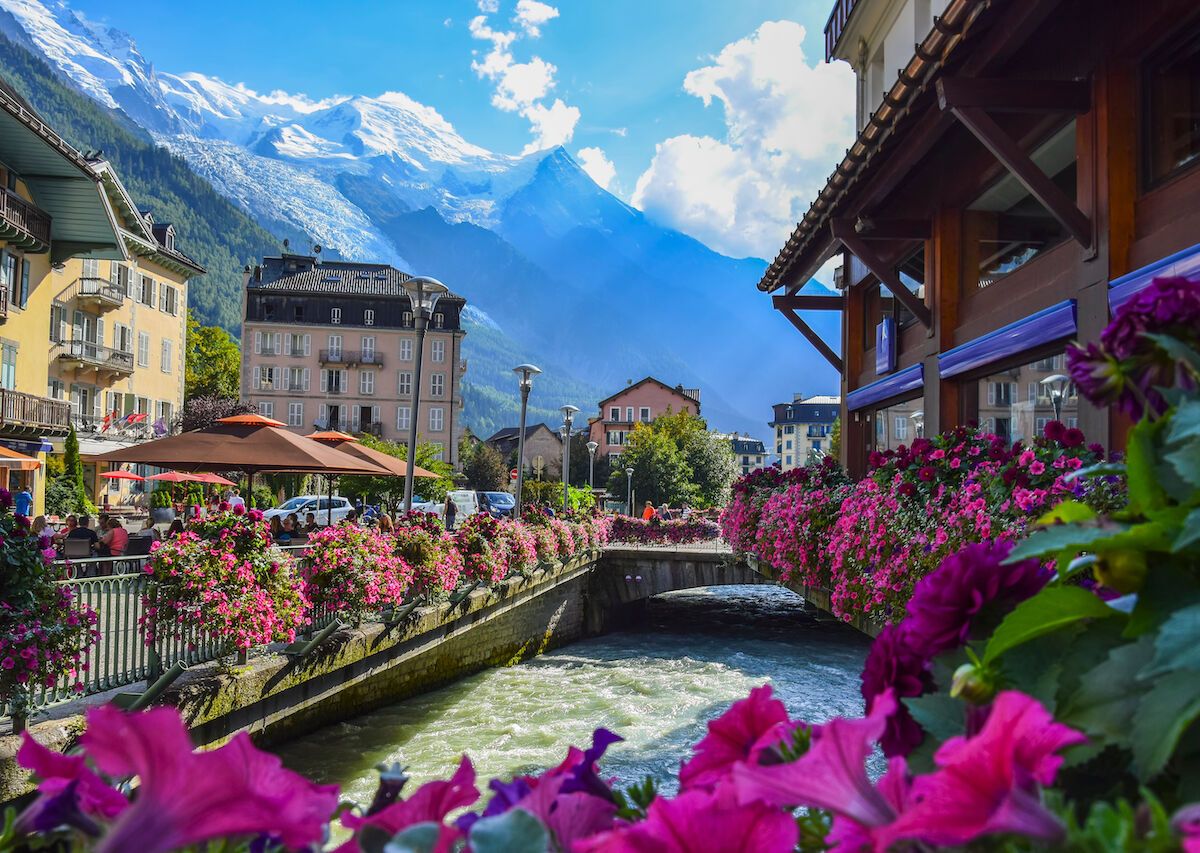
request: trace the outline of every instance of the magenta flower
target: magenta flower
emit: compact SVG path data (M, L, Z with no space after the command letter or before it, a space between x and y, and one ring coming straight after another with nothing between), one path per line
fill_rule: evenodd
M32 818L28 814L24 817L40 830L52 829L39 824L38 815L48 808L52 799L70 791L76 808L83 814L108 820L116 817L130 805L125 797L87 767L86 760L82 755L68 756L41 745L26 732L22 734L23 742L17 753L18 764L29 770L41 780L38 787L39 797L31 809L35 814Z
M1008 565L1004 561L1012 549L1012 543L989 541L969 545L944 559L937 569L917 583L907 607L909 617L903 622L908 644L915 652L927 659L964 644L984 620L1006 613L1014 605L1032 596L1044 586L1048 576L1035 558Z
M887 625L872 643L861 677L861 690L868 714L873 710L877 698L890 689L895 697L918 697L933 688L933 680L927 666L927 659L912 649L907 642L905 630L896 625ZM925 732L913 718L903 703L896 703L896 711L888 716L885 730L879 743L887 757L907 755L923 741Z
M963 845L981 836L1000 832L1053 841L1061 837L1063 829L1057 818L1041 804L1037 786L1051 785L1063 760L1057 753L1066 747L1085 742L1085 735L1056 721L1036 700L1020 692L1004 691L997 696L984 728L974 737L956 737L945 741L934 757L939 770L913 782L913 803L886 832L891 839L916 839L932 845Z
M243 732L219 749L196 754L180 717L174 709L161 708L129 715L109 705L90 709L81 745L101 771L115 777L137 776L140 782L135 803L121 814L97 850L101 853L136 850L140 853L163 853L211 839L250 835L269 835L290 848L319 843L337 800L337 786L319 786L286 769L276 756L257 750Z
M1200 853L1200 803L1192 803L1181 808L1173 815L1171 823L1173 828L1181 837L1181 842L1184 853Z
M539 818L549 831L557 845L554 849L570 851L576 842L612 828L617 807L614 803L582 791L564 793L563 788L569 780L566 776L545 779L515 806Z
M442 823L449 812L474 803L480 795L475 783L475 771L469 759L464 754L457 769L449 781L432 781L421 786L409 799L398 801L370 816L357 816L347 812L342 815L342 825L356 831L366 826L375 826L393 835L414 824L427 822ZM443 834L454 837L461 835L461 831L452 827L443 827ZM358 849L357 841L351 841L341 847L338 851L354 851Z
M885 853L891 840L890 824L874 825L862 824L840 814L834 814L830 834L824 839L834 853L863 853L867 851L874 853ZM876 787L880 795L897 815L902 814L908 809L912 801L911 782L906 760L902 757L893 757L889 761L887 770L879 780Z
M708 733L694 748L694 756L680 768L679 777L681 788L712 787L728 777L734 765L741 761L756 764L760 753L783 738L788 728L788 715L782 702L772 697L771 685L763 685L752 690L747 698L737 701L720 717L708 723Z
M865 719L836 718L825 724L813 727L812 742L807 752L794 762L770 765L735 765L732 774L739 802L749 804L760 801L769 805L786 807L807 806L830 810L866 827L879 827L890 823L897 816L893 807L867 776L865 762L875 743L884 732L888 718L896 711L896 699L890 690L876 697L873 710Z
M646 820L596 835L577 843L573 848L576 853L709 853L713 851L753 851L757 853L790 853L798 841L798 830L791 814L758 801L739 805L733 787L721 784L715 791L694 789L683 792L673 799L656 798L649 807Z

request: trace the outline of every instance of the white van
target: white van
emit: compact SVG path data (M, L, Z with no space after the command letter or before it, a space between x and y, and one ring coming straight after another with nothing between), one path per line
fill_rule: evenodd
M456 524L467 517L481 512L480 506L477 494L474 490L453 490L448 493L449 498L454 502L457 511L456 518ZM444 521L444 512L445 508L444 503L439 509L438 514Z

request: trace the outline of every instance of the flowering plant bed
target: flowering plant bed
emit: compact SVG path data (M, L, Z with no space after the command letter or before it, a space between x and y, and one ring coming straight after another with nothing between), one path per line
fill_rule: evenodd
M395 537L377 530L349 525L337 525L324 528L310 535L302 571L305 593L311 605L358 620L383 608L400 605L412 580L413 572L405 560L397 555Z
M615 516L610 523L610 541L653 545L662 544L682 544L718 540L722 533L720 525L707 519L697 518L670 520L644 520L627 516Z
M182 637L194 643L202 634L239 650L277 641L293 641L309 606L290 557L275 547L261 512L238 507L193 524L191 529L155 546L145 569L155 582L146 600L142 625L148 646L165 637Z
M436 517L416 513L426 518L412 519L415 523L397 524L394 535L398 555L407 563L411 570L413 591L431 600L441 600L457 586L464 569L463 559L456 546L454 536L445 531Z

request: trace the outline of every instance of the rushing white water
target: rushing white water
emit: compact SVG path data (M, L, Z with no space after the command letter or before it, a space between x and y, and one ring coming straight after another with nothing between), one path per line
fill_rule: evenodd
M793 717L815 722L863 711L857 682L869 641L852 630L828 618L817 620L795 595L781 588L751 586L672 593L652 601L644 624L633 630L585 640L515 666L486 671L439 690L326 728L277 749L287 765L321 782L341 784L344 794L361 803L369 802L377 782L376 764L397 761L409 767L409 793L420 782L448 777L464 752L471 756L483 786L491 777L540 771L561 761L569 744L588 746L593 728L603 725L626 739L609 750L601 767L622 784L653 775L664 792L674 790L673 777L689 748L705 734L705 723L757 685L770 682Z

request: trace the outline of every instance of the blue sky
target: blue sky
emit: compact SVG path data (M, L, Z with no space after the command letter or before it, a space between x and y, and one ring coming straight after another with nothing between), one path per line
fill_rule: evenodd
M159 0L71 0L73 9L132 34L143 53L165 72L197 71L261 91L282 90L315 98L399 91L436 108L472 143L511 155L559 141L614 193L728 253L769 256L821 184L848 141L847 109L853 104L848 72L823 65L822 29L832 0L454 0L450 2L298 2L223 0L165 5ZM532 114L550 109L540 134Z

